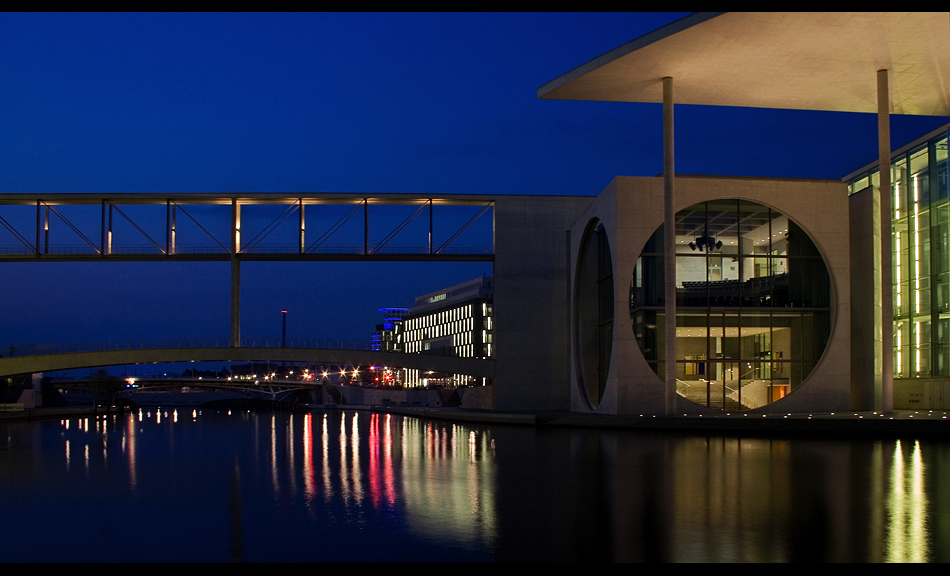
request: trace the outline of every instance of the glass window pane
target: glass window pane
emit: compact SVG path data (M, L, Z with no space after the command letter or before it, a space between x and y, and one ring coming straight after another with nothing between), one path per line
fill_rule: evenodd
M741 401L745 408L750 409L761 407L785 396L780 394L777 398L773 396L770 362L749 362L743 364L744 369L741 379Z
M937 330L936 339L934 345L936 349L934 356L936 365L932 367L932 374L936 376L946 376L950 375L950 316L941 314L937 322Z
M915 201L923 205L930 205L929 182L929 149L925 147L910 153L910 165L909 169L911 190L909 190Z
M947 200L950 195L950 182L948 182L947 162L948 154L948 138L944 137L934 142L934 158L936 163L935 168L932 172L933 183L934 189L931 197L936 201L943 200Z
M720 253L737 253L739 237L739 215L737 211L739 204L738 200L719 200L706 202L707 228L708 239L706 251Z
M699 203L677 214L676 284L677 294L677 393L696 403L729 410L750 409L782 398L806 377L825 348L830 330L830 277L819 252L803 230L779 212L753 202L734 200ZM648 362L660 373L663 365L662 298L651 298L647 293L662 275L658 258L643 252L635 268L631 284L631 319L634 332Z
M852 186L852 192L859 192L863 190L868 187L869 183L868 175L867 177L866 175L862 177L855 180Z
M708 303L707 259L704 254L687 254L677 254L676 270L677 280L677 304L681 306L691 306L706 307Z
M911 370L911 360L912 356L909 344L911 340L911 332L908 321L904 320L900 320L894 322L894 361L894 373L896 377L909 377Z
M707 343L707 316L705 312L699 313L677 313L677 331L676 346L677 360L691 362L705 359L708 352Z

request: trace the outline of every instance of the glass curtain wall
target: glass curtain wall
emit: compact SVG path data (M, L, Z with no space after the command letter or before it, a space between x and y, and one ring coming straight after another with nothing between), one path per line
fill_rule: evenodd
M947 135L943 134L892 158L892 244L894 332L894 376L900 378L950 376L950 246L948 236L950 214L947 163ZM859 192L869 185L878 186L880 173L875 169L859 175L849 182L849 193Z
M677 393L698 404L730 410L754 409L779 399L793 391L813 369L825 347L830 330L830 279L818 250L800 227L781 213L760 204L739 200L716 200L695 205L676 214L676 363ZM650 239L637 262L631 283L630 310L634 334L646 359L657 374L665 378L664 332L667 323L664 314L662 226Z

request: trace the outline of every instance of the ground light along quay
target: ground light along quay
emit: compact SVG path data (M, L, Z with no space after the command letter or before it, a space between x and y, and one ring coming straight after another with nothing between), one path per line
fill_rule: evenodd
M568 106L567 100L624 103L656 116L660 176L615 176L598 195L225 192L0 193L0 224L15 243L0 247L0 266L43 267L196 262L228 266L230 338L223 344L66 351L11 345L0 363L7 388L0 419L0 487L11 560L454 561L945 561L950 553L944 468L950 460L950 287L948 123L935 122L909 140L892 143L891 124L903 116L950 117L950 13L694 13L654 29L540 85L535 105ZM286 312L279 346L245 345L246 270L257 263L304 264L491 265L491 275L459 284L457 277L415 291L416 302L369 302L388 316L370 350L286 345ZM676 171L701 152L686 135L724 107L735 108L732 128L750 133L743 146L771 141L780 155L793 143L748 121L758 108L859 114L876 127L876 161L841 167L836 179ZM196 362L246 366L279 364L288 381L295 362L311 371L339 369L342 377L275 388L274 380L207 391L204 383L161 378L152 393L113 389L109 401L91 408L53 407L61 395L41 373L76 368L141 365L159 362ZM354 385L362 366L394 366L401 385L387 389ZM133 544L127 542L129 510L157 519ZM67 537L61 528L92 519L91 529Z

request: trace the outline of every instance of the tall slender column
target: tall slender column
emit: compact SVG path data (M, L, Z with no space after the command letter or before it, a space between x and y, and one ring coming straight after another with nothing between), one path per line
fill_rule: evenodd
M877 75L878 105L878 133L880 189L881 263L881 313L882 341L881 410L886 413L893 412L893 326L894 322L892 292L892 204L891 173L891 157L889 119L890 106L889 101L888 70L878 70Z
M302 254L305 252L305 220L304 205L303 198L298 198L299 210L299 253Z
M674 169L673 89L671 77L663 77L663 129L664 173L664 232L665 312L664 336L665 340L665 410L667 415L674 415L676 404L676 277L675 244Z
M177 230L177 204L173 203L171 205L171 222L170 239L169 254L176 254Z
M236 198L232 200L232 241L231 264L231 347L240 347L240 262L238 258L238 254L240 250L240 207Z
M166 199L166 255L171 255L175 254L176 227L176 219L177 205L170 199Z
M100 254L103 255L107 254L107 237L106 222L107 200L103 199L102 201L101 222L101 233Z
M231 347L240 347L240 263L236 255L232 254L231 261Z
M113 207L111 203L108 206L108 222L106 253L108 254L112 254L113 225Z
M37 209L36 214L36 242L35 246L36 252L36 256L39 257L41 253L41 232L42 228L41 209L42 201L39 199L37 199L36 204Z

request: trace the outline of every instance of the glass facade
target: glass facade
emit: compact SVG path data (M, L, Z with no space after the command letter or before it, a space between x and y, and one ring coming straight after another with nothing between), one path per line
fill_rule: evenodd
M938 134L913 143L897 151L892 157L892 289L894 320L893 366L895 378L911 378L937 376L950 376L950 242L948 236L950 213L947 165L947 131L945 126ZM879 184L878 166L872 166L846 178L849 195Z
M748 201L731 199L700 203L676 214L676 363L677 393L701 405L729 410L742 410L760 407L791 393L811 372L823 352L830 333L831 311L831 290L829 274L816 247L801 228L784 215L768 207ZM660 377L665 377L664 249L662 225L649 240L636 263L630 289L630 314L635 336L648 363Z

